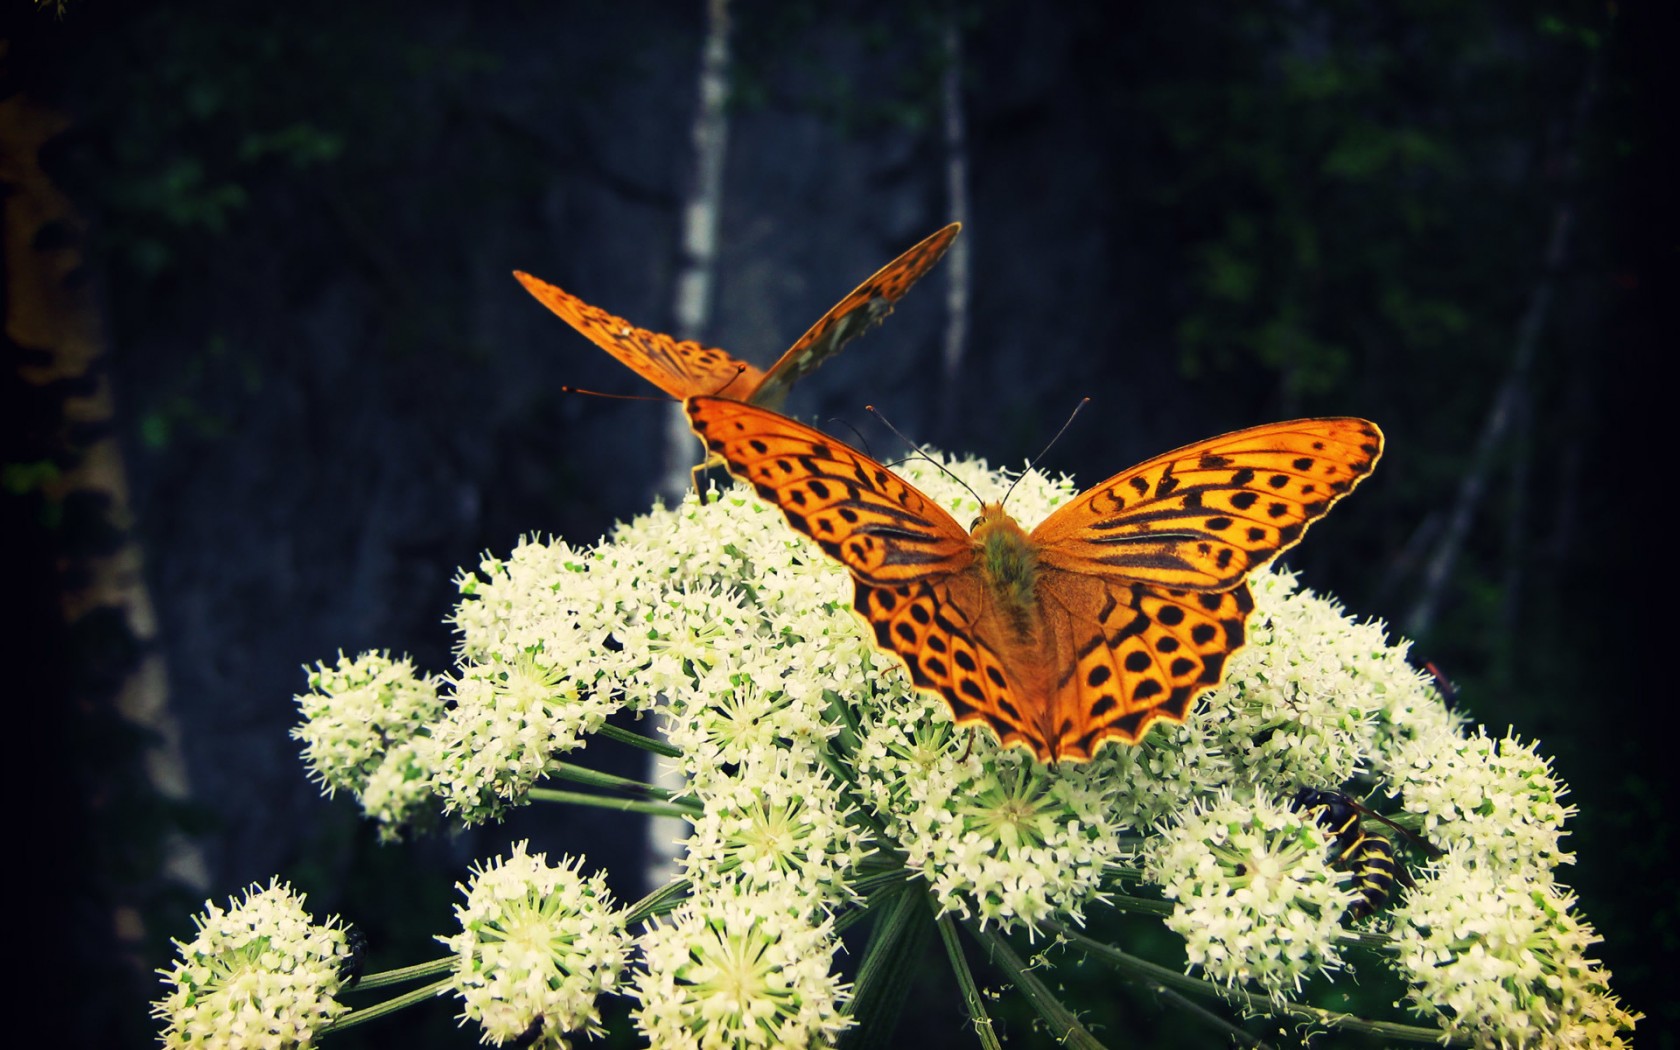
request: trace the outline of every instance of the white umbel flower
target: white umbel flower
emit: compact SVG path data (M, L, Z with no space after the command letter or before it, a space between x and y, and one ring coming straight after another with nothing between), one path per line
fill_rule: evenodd
M831 1046L851 1022L842 1014L850 990L833 971L833 956L840 943L827 916L814 920L799 893L777 887L755 892L713 892L691 899L638 938L644 963L633 977L632 996L640 1002L631 1015L649 1045L662 1048L762 1047L795 1049Z
M1438 1021L1446 1034L1506 1050L1546 1047L1610 1048L1627 1046L1621 1033L1631 1030L1641 1015L1626 1010L1609 990L1610 972L1584 953L1601 938L1574 912L1575 896L1547 878L1513 880L1482 863L1468 850L1459 848L1422 875L1394 914L1398 952L1395 966L1408 982L1413 1011Z
M579 870L581 860L565 859L551 866L543 853L528 854L522 841L507 856L477 868L462 889L467 901L455 908L463 932L441 939L455 955L454 989L463 1001L462 1019L480 1023L485 1042L499 1045L526 1036L536 1027L541 1047L570 1047L566 1033L599 1033L598 997L616 990L627 950L627 940L602 872L586 878Z
M266 888L250 887L243 901L230 901L226 910L207 900L204 912L194 918L199 932L189 941L175 941L180 956L173 967L160 971L169 992L152 1006L153 1015L165 1023L161 1041L166 1048L226 1047L232 1050L281 1050L312 1045L322 1026L349 1008L335 1001L351 951L344 928L335 917L320 925L305 910L305 896L275 880Z
M1422 831L1440 848L1462 847L1477 862L1513 876L1537 876L1575 858L1560 847L1565 821L1576 809L1561 802L1568 789L1553 774L1549 760L1511 736L1494 740L1480 727L1474 735L1440 734L1423 736L1398 749L1394 757L1395 774L1404 785L1404 809L1422 816Z
M330 798L338 789L359 793L377 772L387 752L419 735L444 712L436 679L418 674L410 658L393 659L386 653L366 652L348 660L341 654L333 666L322 663L308 671L310 692L295 697L305 721L290 734L304 743L304 764Z
M1325 837L1312 817L1265 798L1240 799L1225 793L1180 815L1149 845L1146 869L1175 907L1166 924L1185 939L1189 965L1201 968L1209 977L1231 986L1251 982L1275 998L1299 990L1302 981L1342 964L1337 941L1344 912L1353 899L1347 887L1348 875L1329 867Z

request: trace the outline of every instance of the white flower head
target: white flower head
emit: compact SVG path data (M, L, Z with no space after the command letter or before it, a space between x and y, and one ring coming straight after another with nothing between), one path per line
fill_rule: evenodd
M407 657L395 661L386 653L366 652L347 660L341 653L335 665L319 664L308 672L310 692L295 697L305 721L290 732L293 738L304 742L304 760L312 778L320 782L328 797L340 789L359 793L375 774L388 751L424 734L445 709L436 678L420 675Z
M770 752L743 765L732 778L712 777L698 794L705 802L705 812L693 819L693 832L684 842L683 871L700 896L708 885L731 886L754 892L781 885L810 900L843 901L852 895L846 880L866 854L867 833L828 773L786 752Z
M1329 866L1326 837L1314 817L1264 797L1240 798L1227 791L1178 815L1148 846L1146 870L1175 908L1166 925L1185 938L1189 964L1200 968L1211 978L1233 986L1250 980L1275 998L1299 990L1302 981L1342 964L1337 942L1343 914L1354 899L1347 886L1350 876Z
M382 841L397 840L405 828L430 826L436 822L438 802L430 769L421 758L415 741L392 746L369 775L358 796L364 814L378 824Z
M1114 787L1099 767L1068 764L1051 770L1017 749L1002 749L981 730L974 730L972 743L954 732L948 707L938 698L917 694L878 710L853 759L867 786L863 795L906 857L906 864L930 885L940 910L1008 929L1023 926L1035 932L1044 920L1059 916L1080 924L1085 906L1100 898L1102 872L1121 855L1120 827L1110 819Z
M1549 759L1539 756L1533 744L1523 744L1511 736L1494 740L1481 728L1468 737L1446 731L1423 735L1401 746L1393 757L1393 774L1403 786L1405 810L1422 816L1422 831L1438 848L1463 848L1477 862L1513 876L1537 876L1575 858L1560 846L1565 821L1576 809L1561 802L1568 789L1552 772Z
M541 1047L570 1047L566 1033L600 1033L598 997L617 989L628 946L620 913L616 912L602 872L585 878L579 870L582 860L566 859L551 866L543 853L527 854L525 842L519 842L508 856L475 868L467 884L460 887L467 899L455 909L463 932L441 939L455 955L454 988L463 1001L462 1019L480 1023L484 1041L500 1045L538 1031Z
M1394 915L1398 951L1393 964L1409 984L1408 996L1414 1011L1440 1023L1447 1034L1483 1045L1520 1050L1542 1047L1626 1047L1622 1033L1631 1030L1641 1015L1626 1010L1609 991L1609 972L1584 953L1601 938L1574 911L1575 897L1546 876L1514 880L1481 862L1467 849L1456 849L1420 876Z
M180 956L172 968L159 970L169 991L151 1007L153 1015L166 1023L161 1039L165 1047L287 1048L312 1045L322 1026L348 1009L333 998L344 983L344 970L352 955L345 929L336 917L316 924L305 908L305 896L275 880L267 888L249 887L243 901L230 900L227 910L207 901L203 913L193 919L199 931L190 941L175 941Z
M643 964L632 976L633 1020L650 1045L665 1048L739 1047L798 1048L831 1045L852 1022L842 1013L850 993L833 969L833 957L839 943L829 918L813 919L804 896L780 886L749 892L713 891L691 899L670 915L656 920L638 939Z
M529 789L559 762L558 756L584 746L587 735L597 730L617 704L613 697L583 686L546 651L535 649L505 657L495 652L486 663L466 664L449 683L453 706L428 737L416 743L418 761L431 771L446 811L456 813L468 825L501 817L508 804L522 802Z

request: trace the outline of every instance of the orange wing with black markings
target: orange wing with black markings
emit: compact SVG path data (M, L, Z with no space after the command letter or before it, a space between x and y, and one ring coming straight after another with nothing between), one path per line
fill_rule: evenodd
M1151 459L1088 490L1027 534L998 504L988 504L968 533L924 494L863 453L768 410L724 399L697 397L687 403L692 425L708 448L854 575L854 608L873 629L877 645L902 659L916 685L943 695L959 724L986 724L1006 746L1024 746L1044 761L1086 761L1109 739L1136 743L1155 719L1183 722L1196 696L1220 682L1226 661L1245 641L1245 622L1253 607L1247 575L1299 539L1303 529L1369 473L1380 455L1382 436L1373 423L1349 418L1296 420L1227 434Z
M537 300L591 341L669 395L680 400L704 394L769 405L780 405L792 384L815 369L844 346L885 317L910 287L938 262L961 228L954 223L925 238L874 274L833 307L765 372L724 351L639 327L525 272L515 271L514 275Z

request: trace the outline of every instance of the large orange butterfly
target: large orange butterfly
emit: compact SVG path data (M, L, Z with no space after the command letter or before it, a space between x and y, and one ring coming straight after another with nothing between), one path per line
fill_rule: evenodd
M827 312L765 372L723 351L638 327L520 270L513 274L532 295L584 336L671 396L680 400L704 393L752 403L780 407L791 385L891 312L894 303L940 259L961 228L955 222L922 240L871 276Z
M855 609L873 629L878 647L901 658L916 685L942 694L960 725L986 724L1006 746L1027 747L1041 762L1086 761L1109 738L1136 744L1155 718L1183 722L1196 695L1218 683L1228 656L1242 646L1253 601L1245 580L1251 572L1299 540L1305 529L1370 472L1381 453L1382 434L1374 423L1351 417L1303 419L1246 429L1184 446L1119 473L1059 508L1028 534L997 504L986 504L968 531L920 491L865 454L777 413L726 399L695 396L686 403L694 431L731 471L781 508L789 523L852 572Z

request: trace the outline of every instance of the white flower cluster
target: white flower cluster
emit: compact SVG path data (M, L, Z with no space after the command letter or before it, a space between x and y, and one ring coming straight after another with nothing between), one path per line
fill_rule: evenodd
M635 998L641 1003L631 1014L650 1046L677 1048L760 1047L797 1049L832 1045L851 1022L842 1012L849 993L832 971L832 960L839 943L829 918L813 919L809 903L795 890L785 887L737 893L723 888L693 896L672 915L657 921L639 940L643 963L633 976Z
M349 1009L335 1000L352 954L345 928L334 918L323 924L315 923L305 908L305 896L276 881L265 888L249 887L243 901L231 900L226 910L207 900L204 912L194 918L199 932L189 941L175 941L179 957L172 968L160 970L168 993L152 1005L153 1015L166 1023L161 1040L166 1048L214 1047L275 1049L310 1046L324 1024Z
M568 1032L601 1033L597 998L617 989L628 946L621 915L614 910L603 872L586 878L578 871L581 861L566 859L550 866L544 853L527 854L525 842L519 842L509 856L475 869L468 883L460 887L467 900L455 910L463 932L441 939L456 956L453 987L464 1003L462 1018L479 1022L486 1043L569 1048Z
M1574 911L1575 897L1547 878L1516 878L1477 862L1467 851L1455 849L1409 892L1396 913L1397 967L1407 978L1415 1011L1436 1018L1448 1035L1507 1050L1547 1047L1611 1048L1628 1046L1620 1034L1633 1028L1640 1015L1623 1008L1609 988L1609 973L1585 953L1600 938Z
M1562 861L1563 788L1529 746L1471 735L1378 623L1358 623L1281 572L1255 572L1246 647L1228 660L1224 685L1203 697L1186 725L1158 724L1138 747L1111 743L1089 763L1046 768L982 730L958 731L944 702L912 689L897 659L879 651L851 608L851 578L747 489L646 514L591 549L528 538L506 559L491 558L461 579L460 664L444 687L452 707L412 734L412 778L467 822L500 816L620 709L659 713L696 812L679 861L695 901L637 941L644 961L633 981L644 1035L658 1043L706 1042L724 1030L819 1042L834 1036L845 989L831 974L831 916L857 903L857 881L902 868L922 883L938 910L1004 931L1083 921L1085 910L1130 883L1147 883L1174 903L1170 926L1185 936L1191 969L1280 998L1317 974L1342 968L1348 903L1363 893L1373 931L1412 937L1427 924L1415 910L1449 866L1429 870L1401 836L1396 861L1420 880L1418 891L1366 879L1342 849L1356 831L1323 827L1324 813L1288 808L1298 788L1348 789L1383 810L1480 868L1544 882ZM963 522L1013 480L973 460L947 464L971 491L922 458L896 469ZM1008 507L1027 529L1075 492L1070 482L1028 473L1013 488ZM1607 976L1580 954L1591 940L1556 937L1546 966L1555 979L1601 989ZM798 987L774 991L746 961L785 952L770 936L799 940ZM768 998L725 1008L714 987L726 972ZM1395 963L1421 1011L1433 986L1409 963ZM681 939L694 951L738 953L737 963L682 963ZM741 917L775 914L775 923L749 933ZM1492 896L1460 907L1501 906ZM1413 910L1384 905L1391 892Z
M1176 906L1166 924L1185 939L1188 957L1211 977L1231 986L1251 980L1276 1000L1299 988L1304 978L1340 967L1341 958L1336 938L1350 898L1347 873L1330 868L1326 840L1314 817L1256 796L1240 801L1227 790L1197 803L1165 828L1148 854L1147 872Z
M384 653L365 653L348 660L342 654L332 667L322 663L309 672L310 692L296 697L305 721L291 732L294 738L303 741L305 766L329 796L342 789L357 794L366 814L380 824L382 835L392 838L403 825L427 820L433 814L435 802L430 780L416 758L415 744L445 712L435 679L420 675L409 659L394 660Z
M1404 787L1404 809L1422 816L1421 830L1442 848L1462 847L1475 862L1513 875L1525 875L1573 862L1573 855L1560 849L1564 821L1576 810L1559 802L1568 789L1552 775L1550 760L1539 755L1532 744L1523 744L1510 736L1495 741L1479 727L1472 736L1438 733L1422 735L1397 749L1392 758L1393 774Z

